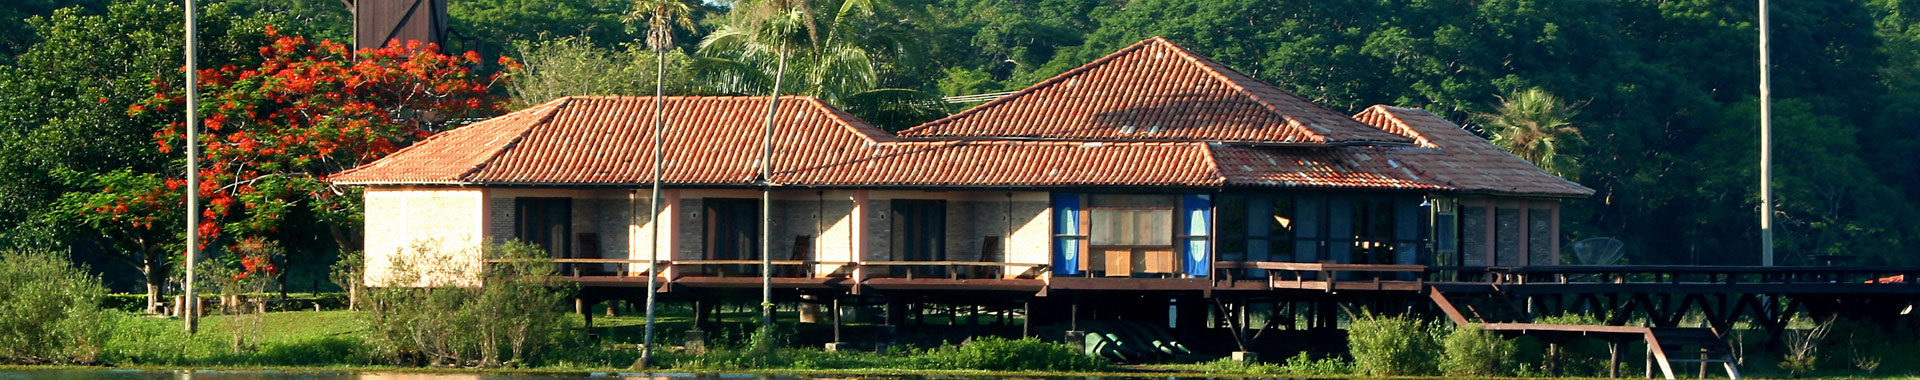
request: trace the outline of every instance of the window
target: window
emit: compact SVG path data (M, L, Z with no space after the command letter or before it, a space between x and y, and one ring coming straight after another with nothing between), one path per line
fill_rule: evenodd
M523 197L515 199L515 212L514 225L516 239L539 247L548 252L551 257L560 258L572 257L568 238L571 234L571 198L541 198Z
M1425 216L1419 207L1420 198L1403 196L1276 195L1259 194L1221 195L1218 203L1220 244L1223 260L1290 262L1317 262L1325 260L1344 263L1412 263L1417 261L1414 254L1421 250Z
M1092 229L1090 235L1092 246L1172 246L1173 228L1173 197L1154 195L1093 195L1091 199L1090 214Z
M893 252L891 260L902 261L946 261L945 244L945 228L946 202L939 200L921 200L897 199L892 201L891 232L890 246Z
M706 258L710 260L746 260L759 258L759 218L760 204L756 199L705 198L703 202L705 218L704 228L705 236L704 242Z

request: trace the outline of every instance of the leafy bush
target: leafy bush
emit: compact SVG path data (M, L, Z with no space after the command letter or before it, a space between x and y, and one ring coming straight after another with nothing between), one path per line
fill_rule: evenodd
M232 336L231 350L236 353L257 348L265 329L266 297L260 295L276 289L281 272L277 264L285 255L285 251L276 243L258 238L247 238L236 244L232 252L239 265L238 269L218 260L201 261L198 273L202 282L209 285L220 297L218 312L233 317L226 327Z
M62 254L11 250L0 252L0 362L25 363L94 363L108 337L110 322L114 315L101 309L101 301L107 291L99 278L75 267Z
M1423 375L1430 373L1437 367L1434 353L1440 349L1426 323L1404 316L1384 316L1365 314L1354 320L1348 330L1348 344L1358 369L1368 375L1385 376Z
M1481 328L1477 323L1457 327L1443 339L1443 355L1440 361L1440 371L1447 376L1473 376L1482 377L1503 375L1515 352L1515 346L1512 341Z
M385 287L369 290L368 324L371 331L370 344L397 364L413 364L492 367L530 364L538 361L543 350L571 330L562 305L575 290L554 277L554 266L543 249L530 244L514 242L482 247L483 257L497 260L473 271L471 262L441 251L432 243L417 243L410 254L395 255ZM473 283L475 272L480 282Z
M956 349L926 351L914 359L915 367L923 369L1013 371L1086 371L1102 369L1108 367L1107 363L1061 344L1045 342L1032 338L1012 340L995 337L987 337L974 340Z
M1350 375L1355 373L1356 369L1353 363L1333 357L1320 359L1313 359L1306 352L1302 352L1297 355L1286 360L1280 369L1280 373L1299 376L1321 376Z

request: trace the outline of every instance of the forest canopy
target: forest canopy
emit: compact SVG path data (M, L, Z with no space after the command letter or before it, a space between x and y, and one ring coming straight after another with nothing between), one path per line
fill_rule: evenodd
M1552 140L1558 173L1598 191L1592 198L1567 201L1564 241L1611 236L1627 242L1627 262L1638 264L1757 264L1759 247L1756 9L1753 1L1646 0L1215 0L801 0L818 32L782 92L818 95L894 131L973 104L941 104L938 98L1017 90L1151 36L1159 36L1334 109L1353 113L1375 103L1424 108L1491 138L1511 121L1500 116L1508 100L1534 91L1552 98L1569 112L1553 113L1568 137ZM1776 242L1784 264L1822 264L1835 257L1855 265L1920 263L1920 37L1920 0L1840 0L1773 4ZM150 141L157 119L125 111L152 95L150 81L180 74L180 5L165 0L92 0L79 2L12 1L0 8L0 141L0 238L12 245L63 244L112 251L99 232L64 224L53 214L61 197L91 185L60 178L78 173L151 172L173 165ZM557 93L652 95L660 50L648 46L645 10L623 1L555 0L449 0L452 36L443 51L456 55L472 50L488 63L507 55L527 64L527 71L490 89L511 104L536 104ZM725 37L743 1L691 2L686 23L674 23L661 80L670 94L764 93L771 65ZM203 68L258 59L249 55L267 42L262 26L311 41L348 41L352 18L337 0L205 0ZM331 220L291 214L306 220L277 224L281 236L327 236ZM330 236L285 242L291 250L330 256Z

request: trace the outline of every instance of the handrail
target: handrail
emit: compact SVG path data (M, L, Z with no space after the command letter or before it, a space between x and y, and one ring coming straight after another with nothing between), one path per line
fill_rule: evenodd
M1050 266L1050 264L1030 263L994 262L954 261L865 261L854 263L852 265L869 266L981 266L985 267L1000 266L1017 266L1040 267Z

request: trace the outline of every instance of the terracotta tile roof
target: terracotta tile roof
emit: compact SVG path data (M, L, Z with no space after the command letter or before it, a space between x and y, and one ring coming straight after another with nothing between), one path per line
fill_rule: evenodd
M864 149L860 155L849 160L786 168L774 176L783 183L799 185L922 186L1029 186L1054 187L1087 186L1193 186L1216 187L1222 184L1222 177L1214 167L1205 143L1189 142L1100 142L981 140L977 141L909 141L881 144Z
M1348 147L1328 149L1312 149L1216 145L1211 148L1228 185L1260 187L1318 188L1417 190L1448 190L1449 186L1429 178L1423 178L1405 165L1388 148Z
M959 113L903 131L901 136L957 138L982 137L1011 137L1098 140L1197 141L1224 141L1252 143L1316 145L1346 142L1407 142L1406 138L1365 126L1346 116L1234 70L1156 36L1009 95Z
M1569 197L1583 197L1592 195L1594 190L1551 174L1438 116L1420 109L1375 105L1353 117L1358 120L1390 132L1414 138L1416 147L1384 148L1400 162L1412 168L1413 172L1461 192Z
M463 183L471 173L523 136L530 127L544 122L568 100L563 98L508 114L433 135L374 162L337 173L328 179L338 183L376 182L391 183Z
M774 183L784 186L856 187L1082 187L1117 186L1221 187L1226 186L1379 189L1389 190L1440 189L1396 170L1379 156L1360 153L1362 148L1241 147L1203 142L1042 141L1020 140L900 140L809 97L784 97L775 145ZM607 185L636 187L651 182L652 97L569 97L437 135L374 163L336 175L334 181L345 184ZM666 181L675 185L756 185L765 97L669 97L666 104L668 114L678 116L669 124Z
M652 97L566 97L530 109L442 133L373 163L333 176L335 182L350 184L457 183L520 184L621 184L650 183L652 174ZM766 97L668 97L665 106L670 119L667 141L665 181L687 184L751 184L758 178ZM809 97L783 97L775 142L775 168L836 161L861 147L897 139L859 120Z

